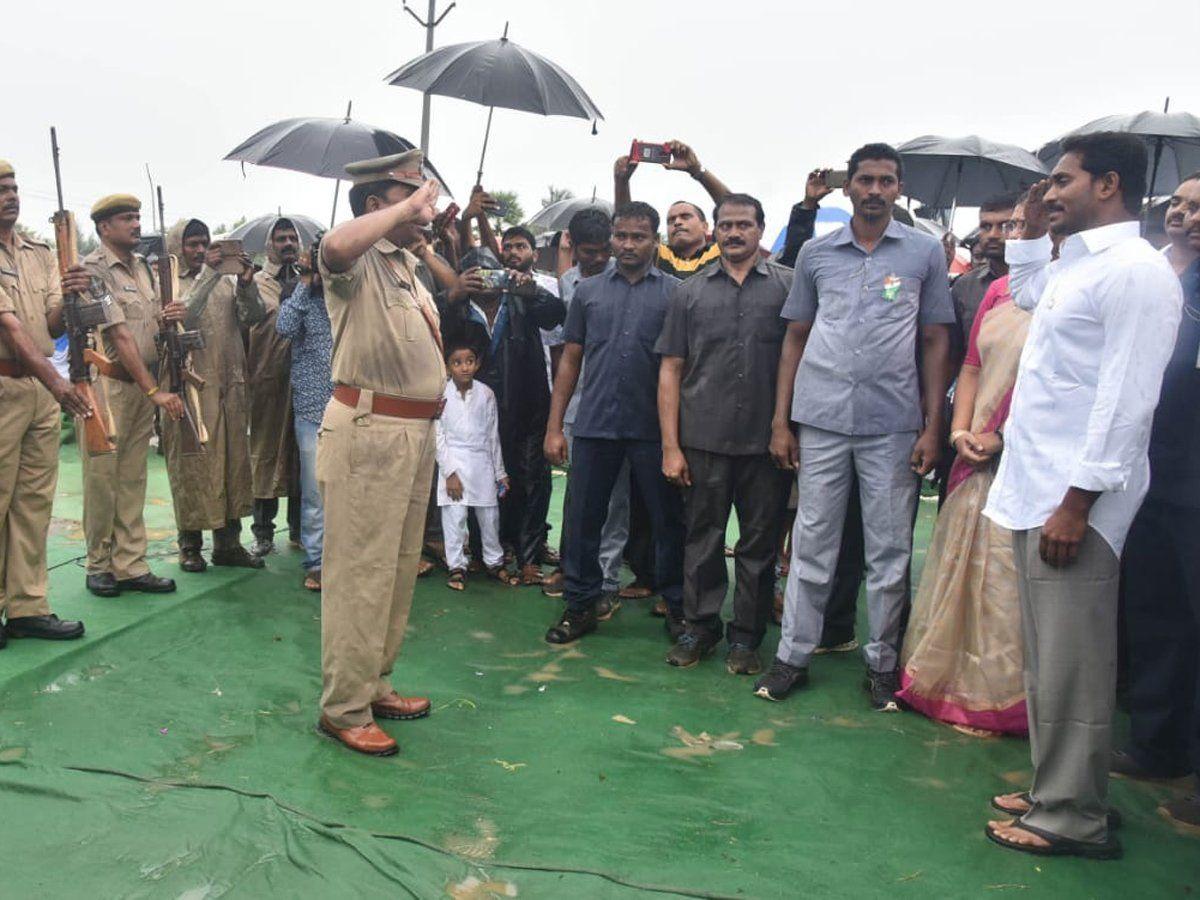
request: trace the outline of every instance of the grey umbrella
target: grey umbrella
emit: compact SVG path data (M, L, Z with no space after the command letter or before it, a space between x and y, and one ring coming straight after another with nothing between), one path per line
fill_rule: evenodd
M1126 132L1139 136L1147 144L1149 155L1147 178L1147 198L1170 195L1182 179L1200 169L1200 118L1187 112L1168 113L1165 109L1162 113L1147 111L1132 114L1107 116L1090 122L1048 143L1038 150L1038 157L1050 168L1062 157L1062 143L1069 136L1106 131Z
M415 58L386 76L385 81L391 85L411 88L425 93L463 99L489 108L477 182L481 182L483 166L493 114L496 107L540 114L567 116L595 120L604 118L599 109L574 78L554 62L509 40L507 23L504 34L499 40L462 43L439 48Z
M527 228L551 231L560 231L566 228L576 213L586 209L598 209L611 216L614 204L604 199L598 199L593 195L592 199L582 198L568 198L551 203L533 215L523 223Z
M294 224L304 246L311 246L317 235L325 229L318 221L307 216L295 214L264 215L246 222L222 237L242 241L244 251L251 255L266 253L269 228L280 218L286 218Z
M1014 145L997 143L975 135L955 138L928 135L916 138L896 147L904 162L904 193L930 207L953 210L958 206L976 206L993 196L1026 188L1047 175L1044 166L1032 153Z
M380 156L402 153L415 148L414 144L390 131L350 119L351 108L349 104L344 118L296 118L279 121L261 129L227 154L224 159L291 170L339 180L345 177L344 167L349 163ZM449 186L427 159L423 167L424 174L439 181L444 192L451 196ZM336 213L338 184L335 184L334 209Z

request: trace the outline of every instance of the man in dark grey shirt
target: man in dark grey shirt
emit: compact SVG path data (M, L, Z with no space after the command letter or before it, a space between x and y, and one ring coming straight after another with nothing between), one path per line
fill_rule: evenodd
M687 627L666 659L672 666L691 667L716 646L722 635L721 614L728 582L723 542L732 506L737 508L740 533L735 555L736 584L733 619L725 632L729 645L726 667L733 674L757 674L762 667L757 653L772 608L775 558L789 485L786 477L774 464L768 452L780 349L787 324L779 317L793 276L789 268L757 258L765 221L760 202L746 194L727 194L713 213L720 259L675 289L656 349L662 357L659 375L658 411L663 439L663 471L668 480L684 489L685 530L683 603Z
M807 664L818 644L835 571L852 470L857 471L865 531L870 639L864 648L873 708L895 711L897 652L919 479L935 465L940 449L942 402L949 378L949 326L955 322L942 248L935 238L891 220L891 208L902 188L902 160L888 144L868 144L851 155L845 192L855 207L850 224L804 245L782 316L790 321L779 367L771 449L781 466L798 470L798 505L780 646L770 672L755 685L758 696L777 701L807 681ZM789 429L789 411L799 428L798 440ZM918 337L921 343L920 374L916 362Z
M626 460L648 507L653 534L656 580L669 607L668 628L674 622L682 630L682 516L678 491L662 475L662 450L656 402L659 359L653 348L660 332L670 295L680 281L653 266L659 220L656 210L644 203L633 202L619 208L613 216L612 243L615 265L578 284L564 328L565 344L555 381L544 449L552 464L566 463L567 443L563 431L564 413L583 368L583 382L573 432L573 459L569 477L572 500L565 510L563 567L567 608L560 621L546 632L546 641L558 644L571 642L595 629L603 584L599 556L601 532L617 477Z
M1005 244L1017 197L1007 194L994 197L984 202L980 207L977 248L984 258L984 262L957 278L951 287L951 293L962 327L961 346L964 353L975 316L990 285L1009 271L1005 258Z

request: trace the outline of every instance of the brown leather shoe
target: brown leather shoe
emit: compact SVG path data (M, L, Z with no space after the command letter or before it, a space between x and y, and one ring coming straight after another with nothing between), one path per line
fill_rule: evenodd
M366 725L345 729L337 729L323 715L318 722L318 731L338 741L348 748L357 752L374 756L386 756L395 755L399 750L397 742L387 734L373 721Z
M429 716L431 705L427 698L419 697L404 697L393 691L390 695L372 704L372 711L375 717L394 720L411 720Z

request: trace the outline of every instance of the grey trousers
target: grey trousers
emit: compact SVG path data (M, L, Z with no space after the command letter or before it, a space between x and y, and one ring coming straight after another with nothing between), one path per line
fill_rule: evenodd
M802 425L799 430L798 508L792 539L792 558L786 587L784 616L777 658L794 666L806 667L821 639L825 612L833 586L853 470L858 475L867 569L866 588L870 637L863 650L871 670L892 672L897 666L901 616L906 600L906 580L911 553L913 516L918 497L919 479L911 470L910 457L917 435L913 432L866 436L849 436Z
M612 492L606 517L601 533L599 559L603 580L602 590L607 593L619 591L620 587L620 571L629 534L631 474L628 460L622 466ZM569 480L564 495L564 512L562 518L563 526L560 532L560 554L565 553L567 516L565 510L571 499ZM573 458L573 432L570 425L564 425L564 434L568 443L568 457Z
M1064 568L1051 567L1039 557L1041 528L1014 532L1013 537L1021 608L1024 651L1024 675L1034 776L1031 790L1034 806L1021 820L1050 833L1079 841L1104 842L1107 834L1107 794L1116 681L1119 562L1110 545L1089 526L1074 563Z
M728 588L728 572L724 551L727 528L732 508L738 512L739 534L734 560L735 582L733 617L724 631L728 641L757 647L761 644L773 606L776 558L790 484L787 474L776 467L769 454L733 455L714 453L693 448L684 448L693 486L683 491L685 529L683 599L685 617L690 627L705 630L719 637L722 631L721 614Z

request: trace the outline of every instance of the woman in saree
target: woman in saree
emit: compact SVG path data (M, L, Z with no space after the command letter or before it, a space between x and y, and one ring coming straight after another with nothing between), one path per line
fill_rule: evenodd
M981 515L1003 446L1002 433L1031 316L1012 302L1006 275L992 283L981 304L971 330L967 355L955 388L951 441L957 454L949 476L947 497L937 520L913 608L902 655L901 689L896 696L911 708L973 736L1028 733L1022 674L1023 658L1020 615L1011 533Z

